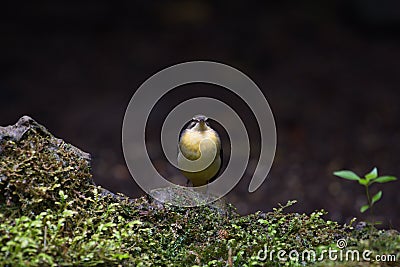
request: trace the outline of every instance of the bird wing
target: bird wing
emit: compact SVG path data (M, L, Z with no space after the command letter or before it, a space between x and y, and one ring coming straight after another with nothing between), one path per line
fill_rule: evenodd
M221 146L219 156L221 160L221 165L218 171L208 182L209 183L210 183L216 180L221 173L222 173L223 159L223 153L222 144Z

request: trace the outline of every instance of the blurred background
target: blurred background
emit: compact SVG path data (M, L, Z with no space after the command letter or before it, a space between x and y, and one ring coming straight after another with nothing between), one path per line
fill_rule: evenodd
M308 213L316 209L324 209L330 213L326 217L345 223L355 216L362 220L370 219L367 214L359 214L359 207L366 202L363 189L359 184L332 176L334 170L351 169L361 175L377 166L381 174L400 176L400 2L387 0L302 1L243 4L202 1L172 1L167 3L155 1L102 1L71 1L9 2L0 9L0 126L13 124L23 115L29 115L49 129L53 134L92 154L94 181L114 192L122 192L134 198L143 195L126 168L121 147L121 131L124 112L131 97L140 84L153 74L176 63L195 60L212 60L230 65L244 72L258 84L268 100L276 119L278 142L275 160L268 178L259 190L251 194L247 192L249 180L247 176L226 198L237 207L239 213L246 214L259 210L269 211L278 204L295 198L299 202L289 210ZM400 229L399 197L400 181L384 185L374 185L372 191L384 190L382 199L375 208L376 219L383 221L385 227ZM174 175L174 170L166 166L162 156L155 152L154 163L168 175ZM168 112L166 103L154 115L154 121L161 120ZM193 89L181 90L179 95L191 92L207 94ZM161 126L153 123L154 131ZM251 143L257 147L256 137Z

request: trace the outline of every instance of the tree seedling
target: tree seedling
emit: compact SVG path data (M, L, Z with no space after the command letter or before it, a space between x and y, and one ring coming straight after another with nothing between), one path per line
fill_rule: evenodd
M382 191L377 192L372 198L369 191L371 185L375 183L385 183L397 180L397 178L393 176L378 176L378 171L376 167L368 173L364 177L360 177L352 171L346 170L337 171L333 173L336 176L349 180L358 181L359 184L364 186L367 199L367 204L360 207L360 212L363 213L369 209L372 217L373 217L373 213L372 208L376 202L380 200L382 196Z

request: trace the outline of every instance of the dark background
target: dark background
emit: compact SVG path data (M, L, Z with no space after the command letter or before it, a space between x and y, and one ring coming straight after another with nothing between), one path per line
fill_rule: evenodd
M382 174L400 175L400 106L400 5L398 1L299 1L295 2L275 1L268 4L198 1L186 1L162 3L151 1L103 1L86 2L52 1L3 3L0 12L0 125L14 124L23 114L30 115L56 135L92 154L94 179L99 184L115 192L122 192L134 197L142 195L126 168L121 150L121 128L125 109L136 88L155 72L177 63L195 60L210 60L228 64L246 73L261 87L273 110L277 125L278 143L275 161L268 179L259 190L252 194L247 193L249 179L245 179L227 196L242 215L262 209L266 211L292 198L299 202L289 210L300 212L310 212L316 209L327 209L329 218L345 222L356 216L362 220L369 219L358 211L360 205L366 203L363 188L357 184L334 177L331 172L341 169L351 169L362 175L377 166ZM384 221L386 227L400 228L399 195L400 181L384 185L375 185L372 190L384 189L383 197L376 207L376 219ZM166 164L155 158L156 164Z

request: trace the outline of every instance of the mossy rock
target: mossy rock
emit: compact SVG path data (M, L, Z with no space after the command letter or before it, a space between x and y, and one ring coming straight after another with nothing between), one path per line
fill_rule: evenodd
M229 215L235 213L234 208L223 200L216 197L215 196L211 197L207 191L203 192L194 190L190 187L175 186L177 187L174 187L159 188L151 190L151 196L160 201L164 203L173 203L183 207L206 206L212 209L216 212L222 215ZM209 201L211 200L218 199L215 201Z
M319 257L324 249L337 249L337 240L346 239L348 249L371 250L371 258L379 254L394 255L400 259L400 237L398 232L393 230L383 231L367 226L355 228L323 219L324 211L317 211L310 214L285 213L284 209L295 202L291 202L266 213L260 212L246 216L239 216L232 206L221 201L198 207L190 208L175 207L155 200L147 196L132 200L121 194L114 194L94 184L90 171L90 155L52 135L42 126L29 117L22 117L16 125L0 128L0 266L180 266L334 266L338 265L353 266L381 266L382 262L311 261L281 260L275 255L263 259L259 257L266 247L269 251L282 249L288 252L294 249L298 251L314 250ZM185 200L185 194L193 194L189 188L179 192L175 187L154 190L166 199L178 196ZM388 262L387 266L397 266L399 262ZM204 196L198 195L200 201Z

